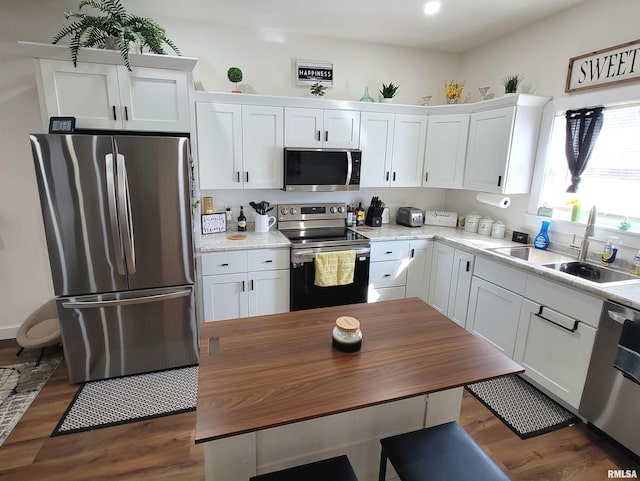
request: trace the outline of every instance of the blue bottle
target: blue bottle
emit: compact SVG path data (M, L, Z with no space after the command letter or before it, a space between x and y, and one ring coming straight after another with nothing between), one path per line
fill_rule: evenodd
M540 249L547 249L550 243L548 232L548 228L551 223L548 221L542 221L542 225L540 231L536 236L534 240L534 247Z

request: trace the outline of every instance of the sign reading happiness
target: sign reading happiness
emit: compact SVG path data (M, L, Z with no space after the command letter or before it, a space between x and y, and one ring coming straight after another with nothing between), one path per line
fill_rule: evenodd
M296 60L296 80L298 85L302 85L319 83L325 86L333 86L333 64L331 63L310 61Z

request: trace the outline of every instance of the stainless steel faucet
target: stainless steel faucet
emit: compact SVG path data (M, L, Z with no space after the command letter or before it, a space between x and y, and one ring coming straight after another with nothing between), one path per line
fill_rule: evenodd
M579 249L578 253L577 260L581 262L585 262L588 252L590 237L594 237L595 226L597 215L597 209L595 205L591 209L589 215L583 238L579 247L575 243L575 235L574 238L574 242L568 247L575 249Z

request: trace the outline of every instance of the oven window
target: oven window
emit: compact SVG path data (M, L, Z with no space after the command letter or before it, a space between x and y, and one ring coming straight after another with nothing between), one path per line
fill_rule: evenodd
M307 262L297 266L292 266L291 270L290 297L291 311L301 310L314 308L367 302L369 271L369 257L356 258L353 283L345 286L325 287L319 287L314 285L315 273L315 267L313 262Z

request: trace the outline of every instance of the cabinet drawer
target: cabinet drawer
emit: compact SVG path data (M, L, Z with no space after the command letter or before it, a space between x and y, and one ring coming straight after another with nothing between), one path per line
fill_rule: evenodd
M389 241L385 242L371 242L371 262L394 260L405 258L409 256L409 241Z
M394 260L396 261L372 262L370 265L369 284L376 288L381 288L399 286L406 286L406 276L407 278L406 266L402 260Z
M552 281L533 275L528 275L525 292L525 297L562 313L568 316L597 328L602 307L603 302L601 298L594 297Z
M474 268L473 275L481 278L518 294L523 294L525 290L525 286L527 281L527 274L524 272L497 262L491 261L483 257L477 256Z
M201 257L202 269L202 275L213 275L235 273L246 273L248 265L247 251L225 251L223 252L215 252L203 254Z
M368 298L367 302L370 303L381 302L381 301L401 299L405 298L405 286L397 286L399 287L377 288L370 288L368 292Z
M248 257L248 271L254 271L275 270L282 269L289 269L290 259L290 253L289 249L257 249L253 250L247 251Z

